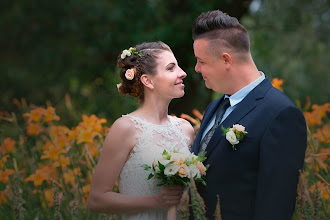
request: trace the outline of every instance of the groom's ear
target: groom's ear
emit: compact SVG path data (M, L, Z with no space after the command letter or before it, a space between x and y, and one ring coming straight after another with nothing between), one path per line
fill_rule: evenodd
M143 74L140 79L143 85L147 87L148 88L153 89L154 87L152 80L151 80L149 75L145 74Z
M224 63L226 66L226 68L229 68L232 63L232 58L230 54L229 53L225 53L225 51L222 55L222 59Z

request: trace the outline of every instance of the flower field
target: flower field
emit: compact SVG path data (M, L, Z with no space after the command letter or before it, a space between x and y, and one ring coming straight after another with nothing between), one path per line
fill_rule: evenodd
M32 106L27 106L24 100L13 100L17 107L17 112L0 112L0 129L10 130L10 136L2 135L9 133L1 131L0 142L0 219L119 219L121 216L116 216L91 213L87 207L88 197L93 169L97 161L106 135L110 126L106 119L91 115L82 115L80 124L70 128L64 125L60 116L56 114L56 109L51 106L44 107ZM308 126L308 145L305 160L305 169L301 179L304 184L303 192L306 199L297 204L295 219L312 219L307 217L313 215L318 216L322 219L330 219L329 160L330 126L328 116L330 109L330 103L319 105L312 104L307 100L307 105L299 106L304 113ZM180 116L191 121L197 132L203 115L199 111L193 110L194 118L184 113ZM273 85L279 88L284 81L273 79Z

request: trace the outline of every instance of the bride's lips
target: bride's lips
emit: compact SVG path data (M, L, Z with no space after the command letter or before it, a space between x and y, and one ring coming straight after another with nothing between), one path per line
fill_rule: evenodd
M176 83L175 84L175 85L179 85L184 86L182 79L181 81L180 81Z

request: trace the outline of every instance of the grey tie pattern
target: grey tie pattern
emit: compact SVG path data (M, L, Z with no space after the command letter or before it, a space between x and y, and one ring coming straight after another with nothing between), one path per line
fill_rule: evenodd
M230 103L228 98L225 98L220 105L217 111L214 125L212 127L207 133L204 137L201 143L200 144L199 152L203 153L203 151L204 153L209 142L212 137L215 130L219 125L223 116L223 115L228 107L230 106Z

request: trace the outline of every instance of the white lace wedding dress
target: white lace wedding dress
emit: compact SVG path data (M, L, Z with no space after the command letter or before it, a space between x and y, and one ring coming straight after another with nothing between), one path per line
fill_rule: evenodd
M129 117L138 131L137 140L138 138L138 144L134 147L129 159L127 161L123 167L118 180L119 188L120 193L137 196L152 195L159 193L162 187L156 186L158 182L156 178L147 179L151 171L145 171L141 165L146 164L151 166L154 160L160 157L164 149L172 152L174 148L179 149L184 147L189 148L189 138L183 135L182 128L181 119L173 116L169 116L170 123L159 125L151 123L147 121L131 115L123 115L123 117ZM122 220L166 220L167 216L167 209L162 210L152 210L134 214L127 215L129 214L122 215Z

